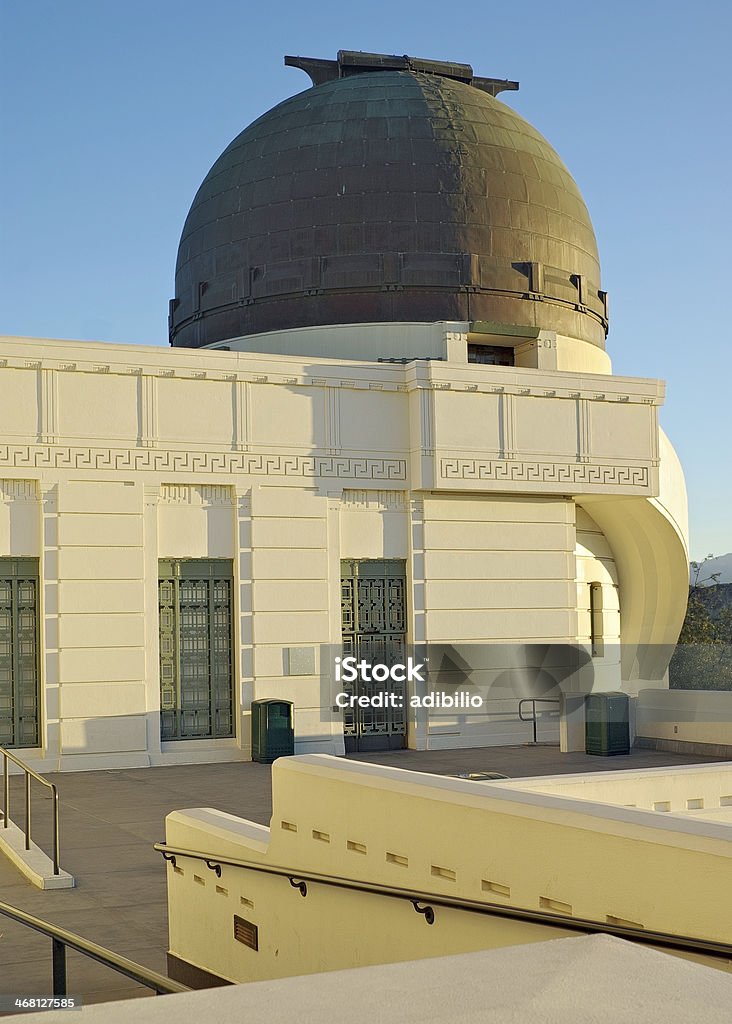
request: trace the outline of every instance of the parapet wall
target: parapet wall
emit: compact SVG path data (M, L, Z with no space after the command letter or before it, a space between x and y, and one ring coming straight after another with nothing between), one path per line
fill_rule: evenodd
M654 749L693 752L732 759L732 691L661 689L646 689L640 691L637 704L637 745Z
M305 897L296 886L298 872L327 875L375 886L400 887L430 896L446 896L648 929L729 941L732 900L728 883L732 852L727 825L513 789L501 782L488 784L409 772L316 754L278 760L273 767L273 812L270 831L209 809L175 812L166 819L166 841L170 847L198 851L215 864L217 856L287 869L285 876L222 864L219 877L205 860L181 856L168 867L170 950L174 960L236 982L427 957L560 937L562 929L436 907L432 926L408 901L308 882ZM257 949L235 939L234 915L257 927Z

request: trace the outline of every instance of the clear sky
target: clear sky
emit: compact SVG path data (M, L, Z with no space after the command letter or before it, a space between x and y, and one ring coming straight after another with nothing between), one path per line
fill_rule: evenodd
M578 5L562 0L513 3L371 0L367 3L224 0L0 0L0 193L1 199L0 334L167 345L167 311L180 232L195 191L219 153L246 125L277 102L310 86L303 72L282 66L285 53L334 59L339 47L470 62L478 75L519 79L522 90L501 96L544 134L559 152L580 186L595 225L612 316L608 347L618 374L665 378L669 386L662 421L684 464L690 501L692 558L732 551L732 488L730 466L732 347L726 315L732 288L727 252L732 236L730 39L732 35L732 8L725 0L689 2L640 0Z

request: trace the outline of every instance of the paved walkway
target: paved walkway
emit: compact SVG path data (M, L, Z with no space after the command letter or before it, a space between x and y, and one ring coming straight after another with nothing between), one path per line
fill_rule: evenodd
M0 900L75 932L155 970L166 973L167 929L166 876L163 859L151 846L164 838L164 816L176 809L210 806L268 825L271 811L270 767L253 763L228 763L49 775L59 788L61 825L61 866L76 877L76 889L44 892L29 884L10 863L0 856ZM710 758L645 751L609 758L588 756L582 753L560 754L558 748L518 746L424 752L402 751L353 755L355 759L439 774L496 769L511 777L699 763ZM0 916L0 994L45 994L51 991L51 941ZM68 956L69 991L90 1003L150 994L146 990L71 951ZM50 851L45 822L48 817L42 796L34 813L34 834L43 848ZM10 806L22 806L19 777L10 778L16 795Z

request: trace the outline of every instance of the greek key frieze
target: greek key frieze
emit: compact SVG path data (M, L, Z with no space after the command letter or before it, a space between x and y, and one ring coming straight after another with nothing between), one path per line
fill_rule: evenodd
M498 483L503 482L573 485L591 485L646 489L649 487L649 470L647 466L613 465L604 465L580 463L551 463L451 458L440 459L440 475L445 480L484 480Z
M86 470L120 472L193 473L312 477L373 480L407 480L406 460L397 458L383 458L272 454L253 454L241 452L213 452L115 448L81 446L19 445L0 445L0 466L9 466L18 469L41 469Z

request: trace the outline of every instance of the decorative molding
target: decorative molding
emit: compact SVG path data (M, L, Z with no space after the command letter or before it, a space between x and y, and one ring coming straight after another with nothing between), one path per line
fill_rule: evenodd
M330 455L337 455L341 447L340 434L341 416L340 393L339 389L327 387L325 395L325 445Z
M46 370L54 374L75 368L78 373L103 373L195 380L204 379L220 382L230 382L234 379L281 386L306 386L367 389L388 391L435 390L475 390L481 393L505 392L516 395L547 395L554 391L557 398L575 398L580 396L597 401L622 401L634 404L663 405L663 392L657 388L649 392L647 379L608 377L605 392L599 392L576 382L582 375L552 371L531 371L539 375L537 380L526 384L520 379L508 379L500 384L493 376L481 375L478 367L472 367L468 377L460 366L456 368L454 377L445 377L450 367L443 363L428 364L433 368L415 377L410 365L384 364L385 376L375 376L372 368L365 363L354 368L355 373L363 372L368 375L349 379L338 376L348 370L343 367L331 377L313 377L308 374L305 360L293 356L293 370L276 374L247 368L246 354L254 363L267 360L266 354L236 353L240 358L236 372L224 367L183 365L158 362L135 366L128 363L122 351L111 353L120 356L119 361L101 364L79 359L74 362L63 362L51 351L45 353L45 359L33 359L17 353L0 359L0 368ZM526 368L518 368L518 374L523 375ZM432 372L441 374L434 378L430 376ZM171 358L181 353L172 351ZM110 349L125 347L109 345ZM567 378L575 379L569 384Z
M26 501L37 502L39 497L38 490L38 481L32 480L0 479L0 501L6 502L13 501Z
M420 389L419 393L421 433L421 449L423 455L432 455L434 451L434 395L432 391L427 389Z
M144 505L150 507L152 506L157 507L160 502L161 495L159 487L151 484L145 484L143 487L143 497Z
M655 463L660 459L660 436L659 413L658 407L654 407L651 414L650 435L650 452L651 458Z
M645 466L617 465L592 465L576 463L508 462L497 460L442 458L440 462L440 476L447 480L488 480L498 482L508 481L531 484L536 483L593 485L637 488L647 490L649 486L649 468Z
M342 493L341 507L352 510L374 510L394 512L405 512L408 507L407 494L403 491L365 490L344 489Z
M589 463L592 444L591 415L589 401L586 399L578 399L576 412L577 422L578 460L583 463Z
M0 466L19 468L125 472L190 473L210 473L298 477L331 477L340 479L407 480L406 460L397 458L344 457L321 455L250 454L235 452L219 452L117 448L102 447L0 444Z
M146 375L140 377L138 387L138 398L140 410L141 435L139 439L143 447L156 447L158 429L157 418L157 377Z
M501 454L504 459L513 459L515 455L516 411L515 398L513 394L504 392L500 396L500 409L499 413Z
M221 485L203 485L163 484L160 489L160 504L177 505L189 505L199 507L219 505L220 506L232 506L235 502L235 496L233 487Z
M55 442L59 432L58 421L58 379L56 373L48 369L41 369L40 374L39 431L41 441L51 444Z
M234 441L237 451L247 451L251 432L251 421L250 382L242 380L236 380L233 384L234 406Z

